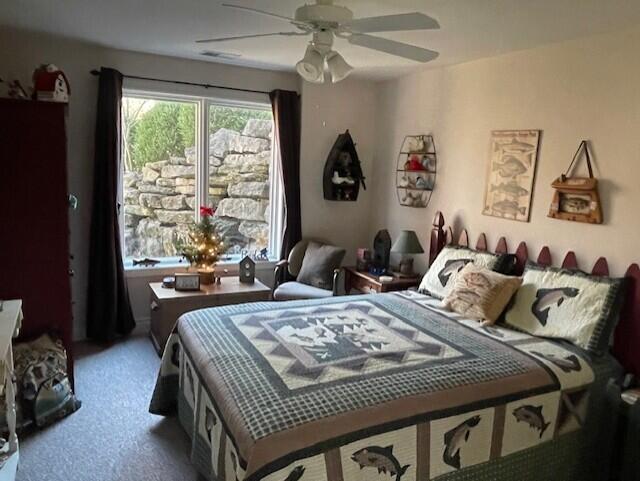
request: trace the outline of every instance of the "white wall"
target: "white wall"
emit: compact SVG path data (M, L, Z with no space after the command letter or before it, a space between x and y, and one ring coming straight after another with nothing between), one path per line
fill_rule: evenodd
M88 72L103 65L116 68L126 73L266 90L277 88L300 91L302 96L301 186L303 236L324 238L348 249L347 263L353 261L355 248L369 245L377 229L388 228L393 236L406 227L417 231L426 248L431 221L436 210L443 211L448 222L467 227L473 237L483 230L490 234L490 244L504 233L512 242L524 240L535 250L547 243L557 252L575 248L584 266L592 264L599 255L606 255L617 274L631 261L638 260L637 246L640 229L636 206L640 203L640 136L636 135L640 119L640 60L634 47L640 43L640 28L548 46L446 68L431 69L380 84L352 78L335 85L318 85L301 82L295 74L252 69L113 50L58 38L4 29L0 33L0 56L0 76L21 79L28 85L32 70L38 63L53 62L63 68L70 78L72 93L68 119L69 167L69 190L80 198L80 209L71 215L71 248L75 255L73 287L76 338L84 337L95 114L97 80ZM519 223L480 215L491 129L543 129L530 223ZM592 140L597 176L601 179L605 224L598 227L546 218L552 194L550 182L564 171L582 137ZM402 138L409 133L433 133L438 151L438 181L428 209L400 208L395 191L395 165ZM322 172L327 155L338 134L349 128L356 143L369 189L355 203L324 201L322 193ZM132 280L132 298L138 319L144 319L147 300L146 279ZM166 89L166 85L129 83L128 87ZM234 97L239 100L265 100L251 95ZM426 254L418 259L418 269L426 267ZM173 92L194 93L194 89L177 89Z
M301 81L302 103L301 174L302 210L302 226L303 236L320 238L347 249L346 263L353 263L355 259L355 248L363 246L370 246L373 239L369 235L370 216L374 206L376 195L372 185L375 132L375 83L349 78L337 84L313 84ZM339 134L348 130L354 140L368 188L365 192L362 188L356 202L329 201L323 198L322 176L327 157Z
M338 134L349 128L357 144L366 177L371 178L375 131L375 84L350 78L340 84L319 86L301 82L295 73L262 70L121 51L45 35L3 28L0 32L0 77L21 80L24 85L29 85L32 71L39 63L54 63L64 70L69 79L72 91L68 120L68 151L69 191L79 198L79 209L71 214L71 250L75 257L73 264L76 274L72 281L74 304L74 332L76 338L84 338L88 265L89 235L93 174L93 148L97 94L97 78L91 75L90 70L104 66L116 68L126 74L199 82L268 91L276 88L299 91L302 95L301 180L303 235L322 238L348 248L350 262L356 247L371 244L368 234L370 206L373 196L371 190L361 193L360 199L354 203L324 201L322 193L322 172L326 158ZM124 87L179 93L217 96L237 100L269 102L265 95L236 93L129 80ZM135 318L143 323L149 319L147 282L161 280L162 271L149 276L134 275L128 280ZM270 266L266 266L257 276L267 283L272 279Z
M0 77L7 79L20 79L24 86L30 85L30 76L36 66L42 63L54 63L64 70L70 81L72 93L69 108L67 133L68 141L69 192L75 194L79 200L79 209L70 214L71 238L71 250L75 257L72 264L76 273L72 281L74 305L74 333L76 338L85 338L85 324L90 218L91 212L95 111L97 99L97 78L91 75L90 70L104 66L115 68L127 74L200 82L267 91L277 88L291 90L298 90L298 77L291 73L253 69L114 50L75 41L4 28L0 32ZM232 98L228 92L173 86L166 84L138 82L126 82L126 87L185 93L207 94L224 98ZM137 279L132 282L131 296L138 319L144 318L144 306L148 305L148 292L145 283ZM233 98L239 100L268 102L268 96L236 93Z
M426 248L432 219L437 210L443 211L447 222L468 228L473 241L480 232L487 232L492 248L500 235L505 235L512 245L524 239L535 254L547 243L560 261L567 249L575 250L583 267L590 268L598 256L607 256L614 273L621 274L628 264L639 260L640 219L638 215L640 200L640 61L636 46L640 45L640 27L632 30L568 42L446 68L427 70L379 85L375 158L375 185L376 199L369 236L382 227L388 227L394 237L400 229L416 229ZM542 135L530 223L515 222L481 215L489 150L490 131L495 129L542 129ZM605 225L591 225L551 219L547 215L552 196L551 182L565 171L581 139L591 139L595 159L595 172L600 181ZM438 173L435 193L427 210L400 207L396 196L394 172L398 152L404 135L413 133L433 133L438 155ZM419 258L419 268L425 270L427 255Z

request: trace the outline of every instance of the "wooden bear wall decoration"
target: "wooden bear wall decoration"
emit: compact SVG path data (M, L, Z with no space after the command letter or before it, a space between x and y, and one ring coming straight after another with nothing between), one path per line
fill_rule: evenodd
M583 140L580 144L567 171L552 183L552 187L556 190L553 199L548 216L554 218L579 222L599 224L603 222L601 203L598 188L598 182L594 175L587 141ZM569 177L569 173L581 154L585 155L589 177Z

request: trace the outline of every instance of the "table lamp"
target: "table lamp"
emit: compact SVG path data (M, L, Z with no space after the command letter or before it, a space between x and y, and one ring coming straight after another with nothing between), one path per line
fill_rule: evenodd
M401 259L399 265L399 274L406 276L413 276L413 258L408 256L414 254L419 254L424 253L424 251L415 232L411 230L403 230L392 246L391 251L392 252L401 254Z

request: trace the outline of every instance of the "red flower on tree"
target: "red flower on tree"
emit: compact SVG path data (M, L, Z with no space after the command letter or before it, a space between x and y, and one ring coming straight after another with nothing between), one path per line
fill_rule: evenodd
M215 211L212 207L201 206L200 209L200 215L203 217L210 217L214 215Z

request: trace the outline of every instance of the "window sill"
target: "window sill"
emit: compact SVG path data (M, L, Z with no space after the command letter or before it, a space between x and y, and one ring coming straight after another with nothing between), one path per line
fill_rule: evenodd
M175 274L177 272L186 272L189 266L184 262L177 262L167 261L154 266L139 266L125 265L125 278L136 278L168 276ZM228 275L234 275L238 273L239 260L228 260L216 264L216 268L228 270ZM273 270L278 260L263 261L256 261L256 271L262 271Z

